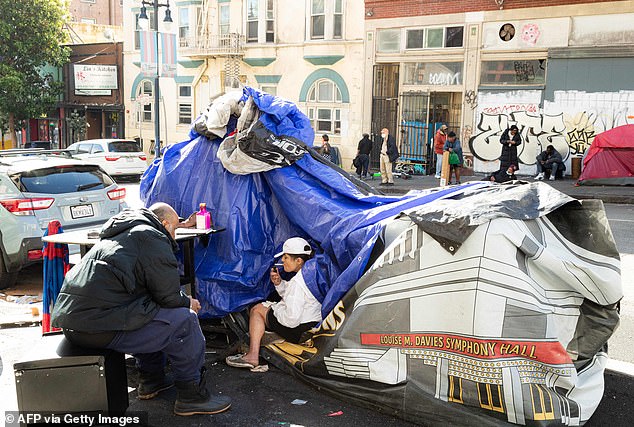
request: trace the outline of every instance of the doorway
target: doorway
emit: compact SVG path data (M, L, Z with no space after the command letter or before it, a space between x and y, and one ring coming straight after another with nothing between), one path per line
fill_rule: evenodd
M399 64L376 64L374 68L371 128L371 139L374 141L372 151L370 155L370 168L375 169L379 169L379 159L381 144L381 139L380 135L381 129L386 128L398 139L397 133L398 119L398 99L399 77Z
M414 164L411 168L415 173L430 174L434 172L436 159L433 148L433 139L436 132L444 123L448 126L448 131L454 131L459 137L461 133L460 121L462 98L462 92L432 92L412 91L401 93L400 98L401 111L399 150L401 154L400 161Z

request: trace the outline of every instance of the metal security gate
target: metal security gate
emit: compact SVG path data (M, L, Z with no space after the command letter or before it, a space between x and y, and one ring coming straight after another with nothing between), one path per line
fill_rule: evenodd
M374 142L372 151L370 157L370 169L379 169L379 156L382 141L380 135L381 129L386 128L394 135L398 142L397 128L398 120L398 96L399 64L379 64L374 66L373 96L372 103L371 138Z
M436 158L433 147L433 137L442 124L448 125L449 131L454 131L460 138L461 93L450 93L413 91L411 92L403 92L400 97L400 133L399 150L401 154L396 166L396 170L411 172L419 174L430 174L434 172Z
M427 173L429 168L427 166L430 160L429 155L429 142L430 138L429 125L429 106L430 98L428 93L422 92L405 92L401 94L401 114L400 131L401 135L400 146L400 162L409 163L414 163L415 165L407 169L420 173Z

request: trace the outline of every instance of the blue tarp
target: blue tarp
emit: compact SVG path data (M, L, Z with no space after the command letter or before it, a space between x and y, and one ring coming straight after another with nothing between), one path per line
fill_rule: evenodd
M385 223L402 211L462 191L464 187L454 187L428 194L399 196L367 195L337 169L307 154L290 166L264 172L245 175L235 175L227 171L216 155L222 138L210 140L191 129L188 140L169 146L162 159L157 159L144 174L141 183L141 196L146 205L161 201L172 205L180 215L186 217L198 208L199 203L206 202L216 228L225 227L226 231L213 235L208 246L196 245L196 274L198 282L198 297L202 305L201 317L218 317L241 310L250 304L265 299L274 288L269 280L269 271L274 262L273 255L279 252L285 239L295 236L305 237L316 250L316 256L307 262L302 271L310 291L323 303L322 313L325 317L341 298L356 282L363 273L374 244ZM291 135L312 147L314 134L307 119L293 103L245 87L244 98L251 96L262 113L260 120L268 129L278 135ZM226 126L230 134L237 125L233 118Z

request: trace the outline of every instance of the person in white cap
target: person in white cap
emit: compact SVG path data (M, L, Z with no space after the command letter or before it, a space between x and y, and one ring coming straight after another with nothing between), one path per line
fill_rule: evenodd
M273 267L270 272L270 278L281 298L280 302L271 302L267 301L256 305L250 309L249 332L250 340L248 353L228 356L225 361L230 367L247 368L254 372L261 372L266 371L259 364L259 350L265 331L273 332L289 342L299 343L303 333L309 330L321 322L321 304L309 290L304 280L301 270L307 260L312 257L313 251L310 245L305 239L298 237L289 238L284 244L282 252L276 254L275 258L282 257L283 268L286 273L296 273L289 281L282 280L277 267Z

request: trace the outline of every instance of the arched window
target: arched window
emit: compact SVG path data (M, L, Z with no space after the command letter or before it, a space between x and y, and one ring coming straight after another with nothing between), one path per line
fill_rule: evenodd
M328 79L322 79L315 82L310 88L306 99L308 116L314 129L318 133L340 134L341 128L341 108L342 98L340 90L334 82Z
M144 101L139 107L140 121L147 122L153 122L153 85L151 81L147 80L143 80L138 87L137 99L139 99L139 96L143 99L151 98L151 102Z

